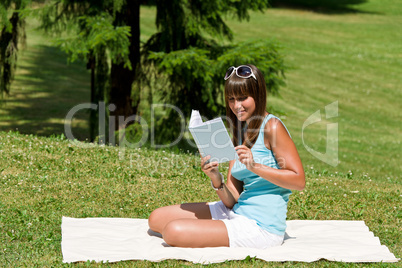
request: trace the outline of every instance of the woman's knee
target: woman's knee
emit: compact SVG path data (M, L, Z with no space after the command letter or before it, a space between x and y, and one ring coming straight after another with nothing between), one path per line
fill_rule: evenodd
M211 218L210 214L209 207L206 203L197 203L193 204L185 204L162 207L155 209L150 215L148 219L148 224L151 230L155 232L162 233L165 227L169 222L180 219L198 219L196 218L210 219Z
M148 219L148 224L150 229L153 231L161 233L162 232L163 224L162 222L163 218L163 208L158 208L151 212L151 213Z
M182 241L185 236L185 231L182 225L180 220L175 220L168 223L163 230L162 235L163 238L166 243L171 246L185 246L181 243L184 241Z

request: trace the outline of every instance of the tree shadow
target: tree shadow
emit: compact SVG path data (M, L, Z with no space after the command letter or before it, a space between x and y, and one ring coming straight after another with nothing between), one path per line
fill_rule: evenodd
M4 99L0 105L0 131L18 130L22 134L32 134L43 136L59 135L64 133L64 119L69 110L79 103L85 103L90 101L90 94L89 73L85 67L85 63L81 62L67 64L67 55L55 47L44 45L33 45L32 47L28 47L20 54L19 59L17 73L9 96ZM88 119L89 115L88 111L77 112L74 118L72 130L75 137L80 140L84 140L89 137Z
M293 9L298 9L307 10L318 13L327 14L335 14L358 13L367 13L372 14L376 12L371 12L359 10L356 6L367 2L367 0L270 0L271 7L281 7Z

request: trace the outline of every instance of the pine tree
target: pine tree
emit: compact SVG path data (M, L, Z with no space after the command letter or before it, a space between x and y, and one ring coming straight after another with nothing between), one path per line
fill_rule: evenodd
M229 66L250 63L254 63L267 74L267 86L271 92L276 92L282 81L284 68L282 58L278 51L278 46L269 41L249 42L242 44L220 45L215 38L225 39L230 42L233 38L232 32L224 21L223 16L232 15L241 20L249 19L249 10L264 11L268 5L267 0L245 0L241 1L225 0L165 0L143 1L156 5L157 11L156 24L158 31L140 49L140 0L96 1L60 0L45 7L42 18L44 28L62 31L74 28L76 34L69 38L59 39L59 46L70 54L70 59L85 58L92 73L92 96L91 101L95 102L101 99L102 92L106 90L106 101L114 106L110 113L115 118L110 124L116 131L126 128L125 119L139 112L139 85L151 77L151 72L156 66L158 79L166 79L167 82L160 91L164 102L179 108L186 116L190 115L191 109L199 109L202 114L209 118L223 113L222 77ZM158 137L159 141L168 141L174 139L179 131L180 119L173 111L167 111L167 115L159 124L163 130ZM107 80L97 81L108 69L99 65L106 64L106 54L111 62L110 76ZM97 119L92 115L92 121ZM92 129L96 126L92 124Z
M75 33L66 38L59 38L57 44L69 54L70 60L74 61L79 58L87 60L87 68L91 70L91 102L96 104L103 100L117 107L109 111L116 121L110 122L111 130L106 132L106 137L98 137L104 142L109 139L107 133L116 131L121 127L118 120L132 115L138 105L133 105L131 98L131 90L135 75L135 69L139 61L139 23L126 17L139 18L139 3L138 7L138 14L134 16L128 11L136 1L94 1L62 0L64 1L53 2L44 7L41 13L42 27L50 33L59 33L75 29ZM91 110L90 121L90 133L91 141L95 139L98 126L98 111ZM137 33L132 33L138 28Z
M268 6L268 1L260 0L245 0L239 1L223 0L174 0L168 1L156 0L157 11L156 24L158 31L146 43L142 52L145 58L145 63L157 65L160 74L168 80L158 92L162 92L163 101L177 107L187 118L191 113L191 109L197 109L203 115L210 119L216 116L225 114L223 92L222 87L224 83L223 76L229 66L251 63L256 65L265 73L268 91L277 94L279 86L283 84L284 65L283 60L279 52L279 46L269 40L252 41L238 44L222 45L214 40L218 39L232 41L233 33L223 19L224 16L234 16L240 21L249 19L249 11L264 11ZM157 142L170 142L176 138L181 130L182 120L175 110L169 109L165 118L161 120L162 129L157 137Z

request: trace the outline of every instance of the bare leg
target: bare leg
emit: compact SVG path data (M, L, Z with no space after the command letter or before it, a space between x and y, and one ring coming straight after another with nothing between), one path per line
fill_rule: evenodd
M207 203L186 203L188 204L175 205L164 207L159 208L153 211L149 217L148 222L150 229L156 232L161 233L165 227L168 223L174 220L181 219L212 219L210 212L209 207Z
M187 204L177 205L159 208L152 212L148 221L150 229L156 232L161 233L166 243L172 246L187 247L208 247L229 246L229 241L226 226L222 221L216 220L212 220L211 214L207 203L191 203Z
M229 240L226 226L223 222L219 220L197 219L180 219L169 222L163 231L162 236L166 243L172 246L197 248L204 247L220 247L222 246L229 247Z

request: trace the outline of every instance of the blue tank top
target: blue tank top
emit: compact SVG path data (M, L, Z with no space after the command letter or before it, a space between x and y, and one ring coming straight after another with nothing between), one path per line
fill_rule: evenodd
M236 213L247 217L256 221L258 225L269 232L279 235L284 235L286 227L286 221L287 205L291 191L276 185L264 179L247 169L248 168L237 160L231 170L231 175L236 179L243 182L243 191L238 198L238 202L234 205L233 210ZM255 162L277 169L281 169L280 168L271 150L267 149L264 143L264 128L267 122L272 118L280 119L270 114L268 114L264 119L259 131L259 134L255 143L251 149L253 156Z

